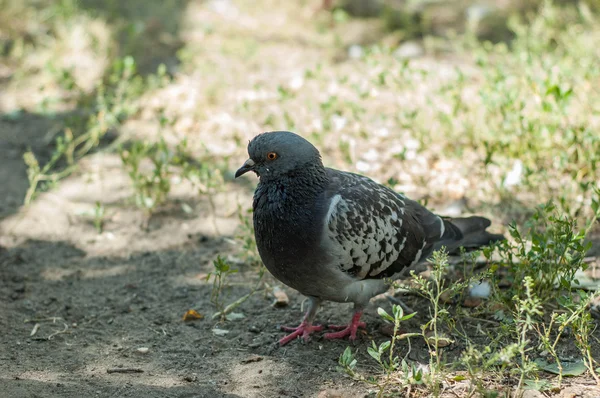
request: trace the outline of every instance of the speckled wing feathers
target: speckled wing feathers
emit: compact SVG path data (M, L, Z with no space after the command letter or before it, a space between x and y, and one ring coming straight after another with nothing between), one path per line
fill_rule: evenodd
M444 234L444 223L441 218L430 212L420 205L385 187L364 176L328 169L330 183L328 194L331 198L325 222L324 243L340 268L359 279L388 277L416 263L430 253L432 245Z

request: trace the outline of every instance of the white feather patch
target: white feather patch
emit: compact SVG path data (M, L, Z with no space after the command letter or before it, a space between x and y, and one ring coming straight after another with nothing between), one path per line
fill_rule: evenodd
M329 208L326 216L326 220L325 224L329 224L331 220L332 216L334 216L336 212L338 203L341 199L341 195L337 194L331 200Z
M427 242L425 241L423 241L423 243L422 248L418 250L413 261L411 263L409 267L412 267L418 263L421 257L423 248L425 247Z

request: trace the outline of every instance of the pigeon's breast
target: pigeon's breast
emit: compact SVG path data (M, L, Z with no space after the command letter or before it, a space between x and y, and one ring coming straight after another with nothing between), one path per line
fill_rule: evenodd
M324 285L332 276L324 274L329 273L329 265L332 260L321 244L326 210L320 203L321 198L317 196L311 200L304 198L299 199L287 193L280 195L281 191L276 189L271 189L259 185L254 198L254 224L257 247L262 260L269 271L278 279L287 285L307 295L317 295L328 290Z

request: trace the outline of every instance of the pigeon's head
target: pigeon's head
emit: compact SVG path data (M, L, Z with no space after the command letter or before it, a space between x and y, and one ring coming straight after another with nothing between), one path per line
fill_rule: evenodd
M263 181L266 179L276 179L280 176L293 172L302 170L310 166L322 166L320 155L317 149L309 142L300 136L291 132L283 131L261 133L249 142L248 149L249 158L235 174L236 178L250 171L255 172Z

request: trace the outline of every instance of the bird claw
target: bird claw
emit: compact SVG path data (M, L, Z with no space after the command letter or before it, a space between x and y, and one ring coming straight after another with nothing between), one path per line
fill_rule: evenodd
M300 336L302 336L305 342L309 340L311 332L319 331L323 330L323 326L319 325L311 325L303 322L297 327L291 327L281 326L281 329L285 331L291 331L292 333L286 336L279 340L279 344L282 346L286 344Z
M341 339L347 336L351 336L348 338L352 341L356 339L356 335L358 328L366 328L366 322L358 322L356 323L352 323L348 325L331 325L327 327L331 329L338 330L338 332L328 333L324 335L324 339Z
M328 329L338 330L342 330L350 327L350 325L328 325ZM359 322L357 326L357 328L366 328L366 323L364 322Z

